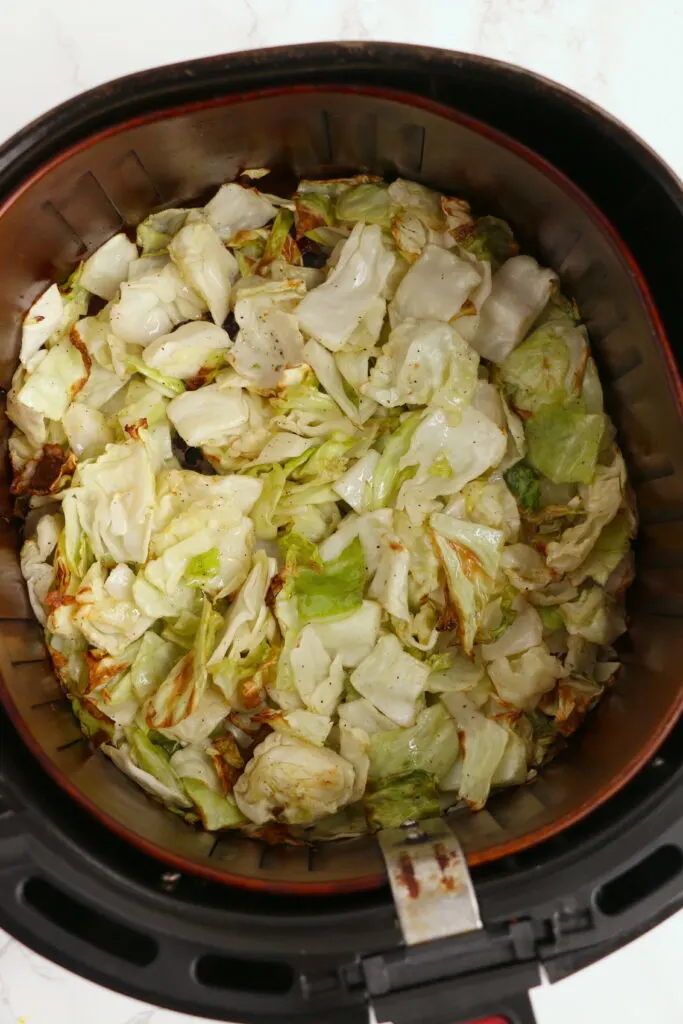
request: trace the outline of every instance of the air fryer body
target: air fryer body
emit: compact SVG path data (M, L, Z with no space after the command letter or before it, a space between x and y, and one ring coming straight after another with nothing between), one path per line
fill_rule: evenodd
M678 293L673 271L651 240L657 216L669 235L683 219L677 182L636 139L576 98L513 68L442 52L377 44L304 47L204 61L134 76L80 97L25 130L0 151L0 368L6 388L17 360L20 318L40 291L122 227L133 225L152 209L202 197L247 167L273 167L273 184L360 170L421 181L511 222L523 248L556 270L584 316L636 494L641 523L637 582L629 603L630 626L620 679L567 748L532 785L498 794L482 813L450 816L475 873L486 929L482 935L403 950L376 843L371 838L307 847L274 847L238 837L200 832L157 806L84 741L53 676L19 576L17 531L9 519L0 530L0 663L4 706L1 776L6 780L8 814L0 820L0 868L5 857L12 884L0 889L0 920L27 942L93 978L178 1009L235 1019L364 1019L370 997L381 1020L427 1019L423 1000L430 999L435 1021L484 1010L480 972L487 970L487 994L504 996L535 983L540 958L567 974L579 954L611 943L678 898L681 871L677 744L662 745L681 710L682 612L683 424L675 356L665 339L678 329ZM649 856L658 884L626 883L627 899L613 879ZM7 475L0 482L3 515L11 516Z

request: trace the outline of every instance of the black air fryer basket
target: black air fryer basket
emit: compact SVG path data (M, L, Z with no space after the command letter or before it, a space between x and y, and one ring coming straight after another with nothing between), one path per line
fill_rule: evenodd
M134 225L154 207L203 196L247 167L273 167L273 183L361 170L423 181L510 221L523 247L560 273L564 289L577 300L587 325L636 493L641 525L622 677L562 755L533 784L495 797L483 812L451 816L472 872L484 927L458 936L410 946L404 942L376 841L369 838L297 849L196 831L152 803L83 739L51 671L21 580L6 468L0 481L0 925L31 947L91 980L176 1010L232 1021L366 1022L371 1005L379 1022L451 1024L495 1014L525 1024L533 1020L527 993L546 974L556 980L623 944L683 904L683 630L683 416L678 365L680 270L666 243L683 232L683 204L680 183L640 141L587 102L528 73L480 58L391 44L321 44L232 55L149 71L96 89L46 114L0 148L0 385L7 387L17 360L21 318L37 294L124 225Z

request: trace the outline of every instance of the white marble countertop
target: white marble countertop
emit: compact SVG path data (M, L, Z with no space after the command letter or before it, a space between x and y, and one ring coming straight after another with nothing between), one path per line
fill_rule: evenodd
M85 89L131 71L217 52L291 43L341 39L378 39L438 46L482 54L522 65L583 93L629 125L683 177L683 67L679 52L683 35L683 3L679 0L492 0L206 0L123 0L106 4L100 0L23 0L17 5L5 0L0 9L0 140L52 106ZM626 948L561 983L536 989L533 998L539 1024L641 1024L646 1021L683 1022L680 952L683 948L683 911ZM188 1024L191 1018L151 1007L101 988L51 964L0 932L0 1024Z

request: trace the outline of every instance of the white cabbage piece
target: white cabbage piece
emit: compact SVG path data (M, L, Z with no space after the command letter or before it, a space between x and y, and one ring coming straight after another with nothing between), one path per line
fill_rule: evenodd
M446 221L443 205L444 199L438 192L428 188L420 183L397 177L388 187L388 197L391 202L391 209L393 214L405 212L417 217L426 228L435 231L440 231L445 227Z
M204 592L216 598L234 593L247 576L254 542L254 529L251 520L242 514L237 507L224 499L218 498L214 501L194 502L187 511L180 512L162 529L154 533L150 549L152 557L144 569L145 579L169 598L174 599L178 587L184 581L201 587ZM197 566L199 579L191 580L193 566ZM212 570L207 574L205 564Z
M476 634L479 628L484 611L493 593L496 583L504 539L502 531L456 519L436 512L430 519L433 540L444 571L449 600L457 626L463 650L468 654L472 651Z
M155 499L155 481L148 451L143 441L132 439L124 443L108 445L103 455L91 462L81 464L79 468L79 486L74 490L81 525L86 533L97 559L113 558L117 562L145 563L148 553Z
M393 634L385 634L380 637L373 651L358 666L351 675L351 684L376 707L399 725L408 726L414 724L417 715L418 701L424 690L429 673L429 667L404 651L398 639Z
M30 408L18 400L18 395L22 389L26 374L23 367L19 366L13 375L11 387L7 394L6 407L6 414L9 420L24 434L29 447L34 450L40 448L47 441L48 427L45 417L42 413Z
M430 692L445 693L454 691L465 692L473 690L485 676L486 669L481 657L477 655L472 659L461 652L457 652L450 656L450 662L448 666L431 673L427 681L426 690Z
M129 379L125 376L119 376L116 372L103 368L100 364L93 362L87 382L75 397L75 403L86 405L91 408L100 410L119 394L126 385Z
M226 719L231 709L230 705L223 695L214 687L209 687L203 693L198 702L195 710L174 725L165 727L159 730L162 734L181 743L196 744L208 742L211 735Z
M545 406L557 404L570 404L578 399L582 391L582 384L588 356L587 334L585 328L576 326L570 319L548 321L537 328L500 363L498 370L499 377L516 410L532 415Z
M370 759L369 776L375 781L404 773L413 770L422 770L433 776L437 781L446 775L458 757L459 749L458 731L452 718L442 704L438 703L419 711L415 725L409 728L378 732L371 736L369 755Z
M261 279L246 279L236 291L234 314L240 330L229 356L232 366L255 387L271 389L284 379L288 369L304 363L303 340L297 318L293 313L306 290L302 280L265 281Z
M579 487L579 495L583 503L585 517L582 522L568 528L563 532L559 540L549 542L546 551L546 560L549 568L556 572L565 573L577 569L593 548L604 527L614 519L621 505L626 478L625 466L621 455L617 453L612 464L608 466L597 465L593 482Z
M506 543L512 543L517 540L521 526L519 509L516 501L503 479L492 475L488 480L473 480L462 490L465 501L465 513L470 520L504 531Z
M314 745L282 732L277 732L270 735L256 747L234 789L234 796L240 810L252 821L259 824L278 819L290 824L304 824L333 813L352 799L355 775L351 764L332 750Z
M205 300L190 288L174 265L169 264L160 269L153 270L133 281L123 282L120 289L120 297L110 306L110 321L113 332L126 342L144 346L158 337L169 333L172 328L185 321L199 319L207 308Z
M136 233L136 242L143 252L143 259L161 259L168 260L167 251L169 242L185 223L190 213L189 209L172 208L153 212L138 225ZM133 278L132 271L129 275L129 279Z
M130 745L126 742L117 747L112 744L103 744L100 749L108 756L120 771L127 775L145 791L169 807L184 809L191 807L191 802L178 782L178 787L162 783L151 773L143 769L133 760Z
M540 645L530 648L517 656L497 658L488 665L488 672L498 695L502 701L516 708L527 710L534 708L543 694L553 689L557 680L566 673L558 659L549 654L545 646Z
M159 686L182 656L182 650L172 642L165 640L152 630L148 630L143 636L130 668L131 684L134 692L140 703L144 702ZM135 583L132 590L135 598Z
M219 445L227 442L230 437L239 433L241 429L248 421L251 396L244 392L236 389L221 389L218 384L212 384L193 391L186 391L171 401L167 411L168 417L184 441L190 446Z
M190 744L175 751L168 760L170 765L180 779L194 779L200 781L211 790L216 793L220 793L220 781L210 758L207 754L203 746Z
M139 710L139 704L132 688L130 673L125 671L121 675L115 677L105 684L90 691L88 699L102 712L119 726L130 726L134 721ZM105 658L99 664L112 660L111 658Z
M629 551L630 541L635 532L635 525L628 510L624 508L603 528L588 556L570 576L572 584L579 585L587 579L591 579L605 587L612 574L621 566Z
M234 433L224 435L219 444L206 441L202 446L204 454L217 473L225 474L244 468L262 448L270 435L272 411L268 403L263 397L246 391L242 391L247 417L242 427ZM218 385L220 390L229 396L238 390Z
M332 719L327 715L301 708L297 708L287 712L281 716L277 716L271 719L270 723L275 731L279 731L297 736L308 742L318 746L324 745L332 727Z
M61 530L61 519L52 514L45 514L39 519L34 537L25 541L20 551L20 563L22 574L25 580L31 606L37 619L43 626L46 622L46 611L45 600L52 586L56 570L48 560L54 553Z
M344 676L341 656L337 655L331 659L312 625L307 625L300 633L292 648L289 656L296 688L304 704L311 710L324 715L331 715L341 697L344 683Z
M380 459L379 453L372 449L352 464L337 480L332 482L332 488L356 513L361 514L370 510L372 499L372 482L375 470Z
M169 252L174 263L191 289L204 300L216 325L222 325L228 314L232 284L239 276L238 264L232 253L226 249L210 223L198 221L184 225L169 244Z
M359 800L364 795L366 786L370 761L369 755L370 745L370 737L365 730L354 726L340 719L339 728L339 753L354 768L354 783L351 798L352 802Z
M593 643L609 646L626 630L623 609L598 585L583 589L575 600L560 605L560 611L568 633L572 635L578 635Z
M553 271L541 267L532 257L523 255L509 258L493 276L491 293L482 306L479 325L472 341L474 348L485 358L497 363L502 362L523 339L529 328L549 301L552 287L557 280L557 276Z
M350 514L345 517L337 530L322 542L319 547L319 554L324 563L339 557L355 537L359 537L362 545L368 575L374 574L377 569L384 541L389 537L392 531L393 513L392 509L381 509L359 516Z
M131 353L126 342L114 333L109 318L109 305L96 316L88 316L81 319L72 328L70 337L79 347L81 351L86 350L95 365L114 372L120 379L130 375L132 368L129 364Z
M338 261L327 280L304 298L297 309L298 320L303 331L329 349L335 352L347 345L368 314L377 310L385 284L394 265L395 257L385 246L379 225L365 225L359 222L343 244Z
M585 363L585 367L581 389L581 399L584 404L586 413L593 415L604 413L604 405L602 388L595 362L592 357L588 356Z
M404 645L406 647L425 652L433 651L439 639L439 627L440 612L435 601L430 599L419 606L415 612L409 612L408 618L403 619L394 617L391 624L394 631ZM440 594L433 595L438 598Z
M370 417L376 408L376 404L371 398L358 396L341 375L334 357L328 350L311 338L306 344L303 351L304 357L315 373L317 378L321 385L349 419L354 426L359 427Z
M506 430L506 420L504 404L504 400L497 388L487 380L480 378L477 382L471 405L485 415L501 429Z
M85 261L80 278L80 284L90 292L108 301L114 298L122 282L127 280L130 265L138 256L137 246L123 233L118 233L112 237Z
M295 459L315 445L314 441L286 431L277 431L269 437L259 454L248 463L249 467L287 462L290 459Z
M154 618L175 618L185 612L191 612L194 607L198 591L188 585L179 584L170 595L149 582L142 569L137 576L133 586L133 596L139 608L146 614Z
M79 349L74 346L69 339L64 339L49 350L36 369L25 377L23 385L17 395L17 401L35 413L40 413L53 420L61 420L69 405L86 383L88 379L90 368Z
M133 596L134 574L127 565L119 563L108 575L100 562L94 562L86 574L75 596L75 609L73 613L73 621L92 645L114 656L120 655L131 643L140 638L155 620L146 615L138 608Z
M362 729L370 736L378 732L398 729L399 727L396 723L381 712L368 700L364 698L358 698L346 702L339 705L338 710L339 721L353 727Z
M152 383L135 376L128 385L125 394L121 399L123 403L116 413L116 417L124 434L132 436L144 429L152 429L163 422L167 422L166 412L167 404L166 397L155 388Z
M64 414L62 422L70 448L78 458L93 458L102 454L107 444L114 442L114 431L100 411L83 404L72 403Z
M503 551L501 559L501 568L513 586L519 591L533 591L542 590L550 584L553 577L542 556L537 550L530 545L522 543L507 544Z
M341 657L341 663L344 668L355 668L372 652L379 636L382 611L380 605L374 601L364 600L360 608L345 617L337 619L318 620L309 627L314 630L331 660Z
M204 207L204 213L209 223L223 241L228 241L239 232L254 230L262 227L275 217L277 211L270 201L254 188L247 188L235 183L221 185L217 193Z
M456 790L460 799L466 802L472 810L481 809L486 802L497 770L503 757L508 741L508 734L505 728L476 709L464 694L454 692L442 695L443 702L454 720L458 730L464 755L440 781L439 786L444 791Z
M508 438L506 454L499 466L499 470L502 474L526 456L527 446L526 437L522 420L512 411L502 395L501 396L505 421L504 427L507 431Z
M203 371L214 369L221 365L228 350L232 344L227 332L215 324L199 321L182 325L170 334L160 336L143 349L142 359L149 366L167 376L183 380L195 378Z
M391 333L370 374L368 383L362 386L361 391L387 408L405 404L429 405L453 409L461 408L471 400L477 387L477 371L479 356L460 336L452 326L438 320L409 320L402 321Z
M163 730L174 728L195 714L200 707L209 685L207 663L215 638L216 616L209 601L204 599L201 612L191 648L174 666L155 692L150 696L141 711L148 727Z
M429 512L435 510L434 499L440 496L456 494L468 483L499 463L505 453L507 442L505 434L487 417L469 405L464 409L457 425L452 425L443 409L428 412L413 434L408 450L398 461L399 470L416 465L417 471L414 477L405 481L400 488L396 507L407 510L413 521L420 521Z
M164 529L175 516L193 511L207 503L221 505L227 504L246 516L250 513L262 490L262 482L256 478L242 475L204 476L190 470L174 469L164 470L157 479L157 499L154 522L155 533Z
M395 538L389 542L383 544L378 566L368 592L368 596L376 601L391 615L400 620L408 622L411 616L408 604L408 595L410 552Z
M170 256L165 252L160 253L144 254L138 258L132 261L129 267L128 278L129 282L137 281L148 273L162 269L170 264Z
M245 651L250 651L254 645L254 629L260 625L259 621L266 607L265 603L268 588L277 568L276 560L268 557L262 550L255 553L252 567L237 596L228 609L225 619L225 625L208 663L210 667L218 665L232 647L236 656Z
M542 646L543 627L540 615L534 607L519 597L513 603L512 607L515 614L515 618L499 637L494 642L481 645L481 654L484 661L489 662L502 658L508 658L521 653L533 647Z
M24 318L22 326L22 334L20 354L20 361L25 367L33 357L41 350L47 341L62 325L64 314L64 302L58 286L54 283L35 301Z
M398 287L390 308L392 325L406 319L451 321L460 311L462 306L481 282L483 272L476 260L463 259L453 252L434 244L427 244L418 259L410 268Z
M312 438L324 438L338 431L350 435L354 430L353 426L334 401L318 388L316 377L306 364L289 371L285 370L279 395L274 403L277 413L272 422L272 427Z

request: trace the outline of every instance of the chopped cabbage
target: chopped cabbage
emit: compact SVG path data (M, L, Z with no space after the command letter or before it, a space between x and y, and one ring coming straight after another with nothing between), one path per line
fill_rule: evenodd
M472 398L477 384L478 355L458 334L454 328L437 320L405 320L392 331L362 391L387 408L403 405L431 405L454 409L465 406Z
M438 780L444 777L458 757L459 743L457 727L443 705L435 704L420 711L414 727L376 732L370 737L369 756L369 778L375 780L417 769L430 773Z
M297 316L303 331L334 353L348 344L365 319L382 300L381 295L395 260L394 254L386 248L379 226L358 223L344 243L337 263L326 282L305 296L297 310Z
M43 347L50 337L58 331L62 324L64 315L64 301L57 285L53 284L38 298L24 318L22 329L22 335L20 355L20 362L25 366Z
M52 420L61 420L72 401L87 382L90 371L90 359L68 339L64 339L50 349L37 367L25 377L23 385L16 395L17 402L35 413L41 414Z
M204 300L215 323L220 326L226 319L229 307L231 288L239 273L236 259L222 244L210 223L198 222L186 223L173 238L169 245L169 254L189 287Z
M453 615L463 649L468 654L472 651L476 634L479 628L484 610L495 588L504 536L500 531L435 513L430 520L435 547L443 568Z
M390 183L369 175L300 183L293 197L268 195L255 186L269 169L257 168L222 186L205 206L155 211L138 225L135 243L120 231L75 269L66 283L47 287L22 320L20 359L7 395L12 491L30 526L19 557L32 608L46 631L48 652L82 729L137 785L196 826L295 841L352 836L427 816L458 802L481 809L493 789L529 782L563 737L575 730L620 670L613 644L625 629L623 594L633 577L634 504L579 310L559 290L556 274L520 252L509 225L492 216L473 217L466 201L400 178ZM94 295L105 305L87 316Z
M351 683L355 689L380 711L399 725L408 726L414 724L417 714L418 700L423 693L429 673L429 667L405 652L397 638L390 633L380 637L374 649L356 668L351 675Z
M317 746L287 734L275 732L256 747L234 789L235 801L244 815L259 825L271 820L280 820L291 824L312 822L326 814L332 814L351 800L354 783L354 770L350 763L332 750Z
M433 320L450 322L457 316L465 302L481 282L482 272L476 262L461 258L453 252L445 249L438 245L431 243L424 247L418 260L411 267L401 282L391 305L392 318L397 323L408 319L419 320Z
M367 791L363 801L369 828L374 831L384 828L400 827L406 821L434 817L440 815L440 807L434 779L430 774L421 770L415 770L410 772L392 777L383 781L378 788Z
M252 230L262 227L275 217L276 209L268 199L253 188L248 188L234 183L223 185L209 202L204 209L208 221L222 240L228 241L240 232Z
M460 737L463 753L462 761L456 761L453 767L440 781L440 788L445 791L456 790L460 799L466 802L472 810L482 809L487 799L496 774L508 743L508 734L504 727L475 708L465 695L456 692L446 694L441 698L454 720Z
M165 375L184 380L198 378L219 367L231 345L231 341L226 331L216 325L201 321L182 325L169 335L162 335L143 349L142 360L150 367Z
M575 408L564 408L553 406L543 410L526 423L529 462L541 473L556 483L577 483L590 484L594 476L605 424L604 416L600 414L587 414Z
M551 289L557 278L552 271L540 267L532 257L522 255L509 258L493 276L491 293L482 305L479 324L472 343L481 355L495 363L501 363L522 340L530 326L546 305L551 295Z
M136 245L130 241L124 233L119 233L108 240L84 263L80 279L81 286L103 299L110 300L114 298L120 286L128 277L130 265L138 256Z

